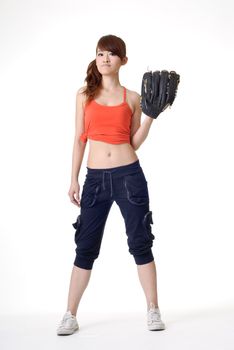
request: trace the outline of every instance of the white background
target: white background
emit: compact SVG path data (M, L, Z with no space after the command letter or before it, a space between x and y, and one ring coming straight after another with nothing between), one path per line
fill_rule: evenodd
M142 75L147 69L174 70L181 76L177 97L172 107L164 112L153 123L147 138L137 152L148 183L154 223L152 230L155 236L153 251L157 268L159 305L162 311L191 311L234 307L233 266L233 194L233 89L233 2L226 0L115 1L15 1L0 1L0 166L0 227L1 243L0 266L1 285L0 292L0 310L2 314L64 312L66 308L70 274L75 256L74 229L72 225L80 210L69 201L68 193L70 182L75 116L75 98L78 87L83 86L88 65L95 57L96 43L102 35L113 34L121 37L126 42L128 63L120 69L120 84L140 93ZM114 202L108 218L99 257L94 263L90 281L79 306L80 311L136 311L145 310L146 302L138 277L134 260L128 251L124 222L118 207ZM82 186L86 172L87 146L79 179Z

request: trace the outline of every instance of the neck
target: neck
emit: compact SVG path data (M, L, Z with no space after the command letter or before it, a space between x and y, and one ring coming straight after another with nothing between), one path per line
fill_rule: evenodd
M102 89L108 92L112 92L117 90L117 89L121 87L121 86L118 75L113 76L107 75L109 76L102 76L102 80L101 87Z

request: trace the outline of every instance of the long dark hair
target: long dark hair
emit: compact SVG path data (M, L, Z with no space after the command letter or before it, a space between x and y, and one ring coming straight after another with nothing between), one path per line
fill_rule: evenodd
M83 92L86 96L86 103L87 103L93 99L94 99L97 94L99 90L102 78L102 76L99 72L96 65L96 57L94 60L90 62L86 71L87 75L84 81L86 82L86 86ZM98 41L96 48L96 55L98 49L103 50L111 51L112 52L121 58L121 61L125 56L126 58L126 47L125 43L121 38L114 35L105 35L107 36L102 36Z

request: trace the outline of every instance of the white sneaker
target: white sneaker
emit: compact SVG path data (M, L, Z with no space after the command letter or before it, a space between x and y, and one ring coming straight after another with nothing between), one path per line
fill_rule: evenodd
M165 329L165 325L162 321L161 318L161 314L159 308L156 308L154 304L151 301L150 303L150 307L147 312L147 325L149 330L163 330Z
M63 318L59 324L57 330L57 335L68 335L73 334L77 329L78 331L79 327L76 317L77 316L72 315L70 310L64 314Z

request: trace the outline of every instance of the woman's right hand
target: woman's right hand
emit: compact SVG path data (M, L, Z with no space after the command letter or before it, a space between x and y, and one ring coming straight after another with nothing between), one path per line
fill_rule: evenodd
M76 182L72 182L68 193L70 200L73 204L78 206L79 208L80 206L80 194L79 196L80 190L80 186L78 181L74 181Z

